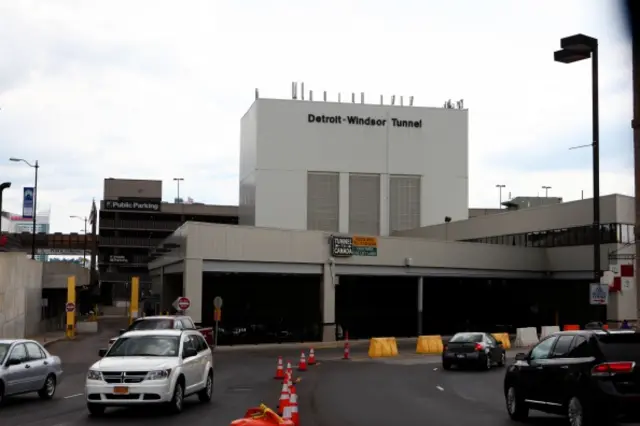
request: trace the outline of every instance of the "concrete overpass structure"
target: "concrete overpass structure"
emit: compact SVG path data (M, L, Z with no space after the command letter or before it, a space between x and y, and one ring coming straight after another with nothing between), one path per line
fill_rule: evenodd
M36 248L39 254L62 255L82 255L85 248L88 254L90 254L94 245L94 241L97 242L97 237L91 234L86 235L74 233L69 234L55 233L51 234L39 233L36 236ZM0 240L0 251L19 251L30 252L32 245L32 234L27 232L22 233L5 233Z

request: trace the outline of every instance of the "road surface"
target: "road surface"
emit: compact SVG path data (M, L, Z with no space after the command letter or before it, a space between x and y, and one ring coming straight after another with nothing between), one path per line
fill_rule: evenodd
M341 350L316 350L319 364L306 372L297 374L301 381L298 386L301 426L386 426L394 424L426 424L436 426L499 426L514 425L506 414L502 392L503 369L497 368L488 372L441 370L439 357L407 355L385 360L368 360L365 348L354 348L352 361L341 360ZM277 355L284 355L286 360L297 361L298 349L221 352L216 354L216 370L214 396L211 404L201 404L193 397L178 418L152 408L108 410L106 417L97 419L88 417L82 392L86 370L97 358L97 351L113 335L112 331L70 342L58 342L48 349L62 357L65 368L65 378L53 401L40 401L35 395L16 398L0 409L2 424L13 426L73 426L117 424L121 426L160 426L180 424L192 426L227 426L234 419L242 416L247 408L264 403L274 408L282 385L274 379ZM534 414L531 425L565 425L564 419Z

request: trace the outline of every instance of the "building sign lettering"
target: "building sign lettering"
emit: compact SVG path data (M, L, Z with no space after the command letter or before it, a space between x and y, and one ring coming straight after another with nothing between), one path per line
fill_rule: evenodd
M337 257L348 257L352 255L352 238L348 237L332 236L330 241L331 245L331 255Z
M422 128L422 120L404 120L396 118L381 118L371 117L349 116L344 117L337 115L330 116L322 115L308 114L308 123L335 124L343 124L364 126L379 127L387 126L388 122L392 127L407 128Z
M118 264L128 263L128 260L126 256L122 255L110 255L109 258L109 263L120 263Z
M357 236L352 236L352 243L353 247L352 251L354 256L377 256L377 237Z
M148 201L127 201L105 200L104 206L106 210L118 210L141 211L145 211L160 212L160 203L156 202Z

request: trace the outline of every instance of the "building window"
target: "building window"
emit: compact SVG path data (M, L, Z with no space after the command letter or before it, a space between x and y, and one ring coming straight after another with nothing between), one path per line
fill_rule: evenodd
M339 173L315 173L309 172L307 175L307 230L313 230L335 232L339 230Z
M419 228L420 224L420 216L421 212L420 197L421 188L420 183L420 176L391 176L389 183L389 197L390 201L389 206L389 224L390 232Z
M380 174L349 174L349 233L354 234L375 235L379 235L380 227Z

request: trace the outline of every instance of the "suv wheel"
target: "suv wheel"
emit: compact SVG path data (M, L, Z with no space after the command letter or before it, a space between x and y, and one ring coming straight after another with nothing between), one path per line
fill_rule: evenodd
M213 386L213 372L209 371L206 382L205 387L198 393L198 397L201 402L206 403L206 402L210 402L212 398Z
M514 420L519 421L523 421L527 419L529 414L529 408L524 401L524 399L520 397L519 393L514 386L509 386L505 395L507 410L510 417Z
M485 363L482 367L486 370L490 370L492 368L492 364L491 355L487 353L486 355L486 359Z
M184 397L184 387L182 383L178 381L175 386L173 395L172 399L169 404L169 407L172 413L176 414L181 413L183 409Z
M449 361L444 361L443 359L442 366L444 370L450 370L452 366L451 362Z

